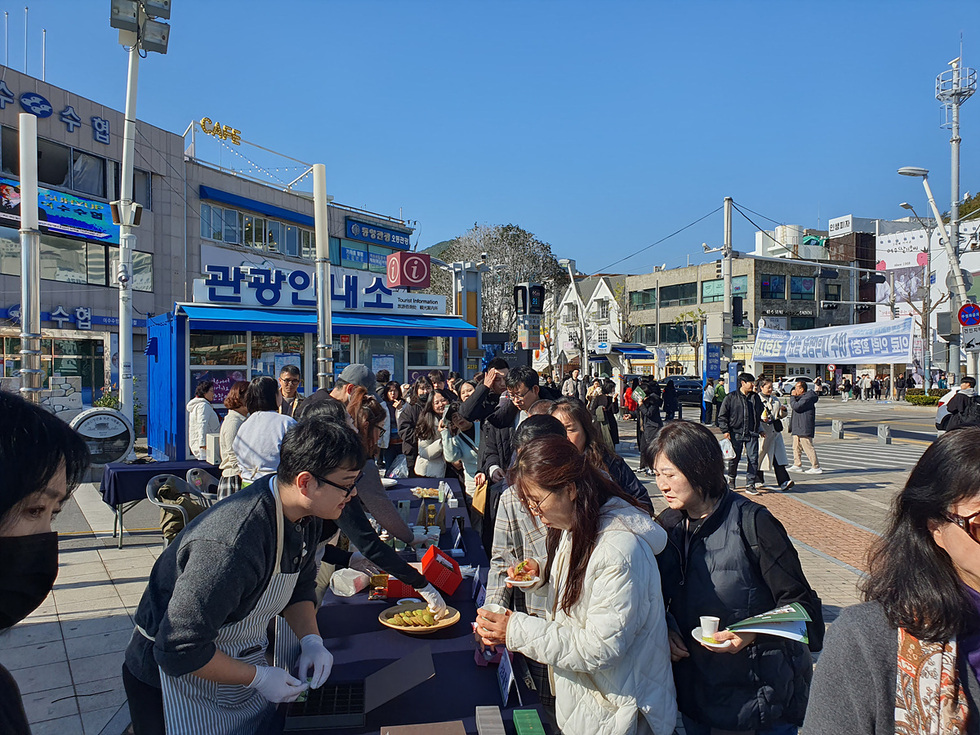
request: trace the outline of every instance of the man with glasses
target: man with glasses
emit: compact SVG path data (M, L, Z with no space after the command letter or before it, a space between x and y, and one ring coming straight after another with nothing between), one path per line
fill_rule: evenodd
M300 405L304 399L297 393L301 383L301 373L297 365L289 364L282 368L279 378L279 392L277 396L278 412L296 419L301 415Z

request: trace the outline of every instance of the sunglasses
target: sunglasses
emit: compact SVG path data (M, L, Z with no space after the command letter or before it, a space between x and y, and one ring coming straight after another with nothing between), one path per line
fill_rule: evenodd
M947 521L956 525L969 534L975 542L980 543L980 523L974 525L974 520L980 517L980 511L965 517L947 512L942 515Z

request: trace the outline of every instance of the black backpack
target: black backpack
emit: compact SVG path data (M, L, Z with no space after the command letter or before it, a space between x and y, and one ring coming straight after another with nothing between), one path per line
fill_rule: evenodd
M959 410L959 419L956 423L956 428L967 426L980 426L980 403L977 396L972 396L964 406Z

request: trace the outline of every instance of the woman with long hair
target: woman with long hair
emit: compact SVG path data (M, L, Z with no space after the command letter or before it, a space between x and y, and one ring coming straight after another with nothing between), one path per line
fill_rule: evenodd
M241 489L241 480L239 464L233 448L234 439L247 418L247 410L245 406L245 396L249 383L245 381L237 381L230 388L224 400L224 405L229 410L221 426L219 436L221 459L220 467L221 475L218 487L218 497L223 498L236 492Z
M645 449L656 437L663 425L663 421L660 411L662 404L660 385L654 379L643 384L642 391L643 395L638 400L637 444L640 455L640 470L651 477L653 473L646 460L647 456ZM634 396L638 394L635 390Z
M566 429L567 437L586 457L592 466L605 473L625 492L645 504L648 508L652 508L648 492L623 459L615 453L610 451L601 438L588 410L582 402L575 398L563 397L552 404L549 413L560 421Z
M674 383L673 379L668 379L663 390L663 409L666 421L674 420L676 414L680 419L680 407L679 400Z
M276 380L268 376L260 376L252 379L245 393L245 405L249 416L242 425L232 443L233 449L238 460L243 487L266 475L274 474L278 468L280 456L280 445L288 429L298 422L292 417L278 413L277 395L279 390Z
M406 399L407 404L404 408L398 421L398 432L402 439L402 451L405 456L410 476L417 477L415 466L418 455L418 439L416 435L418 421L432 388L432 384L428 377L420 376L411 386L407 392Z
M868 575L862 584L865 603L844 609L829 630L826 646L816 668L803 735L843 732L856 735L948 733L963 734L976 732L980 723L980 541L980 428L970 427L946 433L926 449L894 503L889 527L870 550Z
M418 453L414 468L417 475L421 477L442 478L446 476L446 461L444 455L440 425L450 405L457 397L444 387L443 389L433 389L429 395L417 421L415 434L418 442Z
M478 609L477 631L486 645L502 645L554 668L557 725L567 735L672 733L676 722L675 694L670 668L666 621L656 557L665 547L666 533L637 502L591 464L573 443L562 437L544 436L526 443L508 475L509 484L515 487L525 510L548 527L548 560L524 560L522 570L540 578L531 590L547 596L546 619L517 612L499 613ZM514 580L517 570L510 568L507 575Z
M385 468L389 468L397 457L402 451L402 439L398 431L398 418L405 404L402 397L401 385L396 381L392 380L385 384L383 394L383 405L389 416L389 434L386 446L382 452L382 463Z
M791 735L803 721L813 662L806 644L773 636L723 630L730 624L798 601L813 621L807 625L811 648L818 651L824 630L821 607L803 573L796 551L782 526L767 509L728 489L722 452L716 436L699 422L668 421L647 449L647 463L654 468L657 484L669 508L657 518L668 533L669 543L658 559L671 630L669 634L679 706L687 735L706 735L718 731L748 731L761 735ZM709 648L696 634L702 616L719 617L720 631L712 637L726 648ZM850 733L847 728L822 732Z

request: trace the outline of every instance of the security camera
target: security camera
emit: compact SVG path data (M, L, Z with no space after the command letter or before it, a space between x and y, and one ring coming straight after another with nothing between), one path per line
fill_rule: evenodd
M121 284L126 284L130 281L128 270L124 265L120 265L117 274L117 281Z
M488 259L488 254L487 252L483 252L482 251L481 256L482 261L486 262Z

